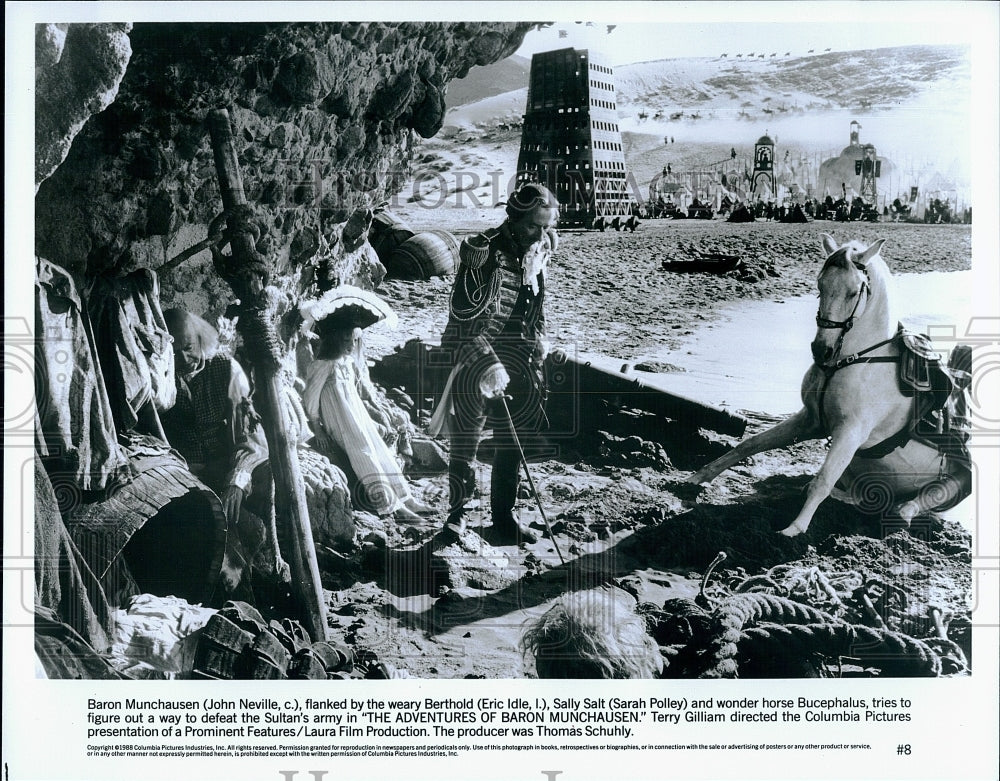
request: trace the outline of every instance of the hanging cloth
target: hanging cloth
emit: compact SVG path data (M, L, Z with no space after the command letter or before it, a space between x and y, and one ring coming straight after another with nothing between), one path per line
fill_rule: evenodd
M158 281L154 271L142 269L120 278L98 280L89 296L89 308L97 340L100 359L116 425L120 431L134 429L144 405L150 404L158 413L169 409L175 404L176 392L172 339L167 329L160 305Z
M38 451L59 477L57 491L65 491L67 484L77 491L106 490L114 477L127 469L128 460L117 440L116 429L95 345L91 324L72 277L66 270L42 258L36 257L36 332L35 361Z

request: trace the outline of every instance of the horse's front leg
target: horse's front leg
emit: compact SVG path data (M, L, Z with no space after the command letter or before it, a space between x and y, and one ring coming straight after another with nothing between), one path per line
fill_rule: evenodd
M791 445L799 441L818 438L821 434L807 408L803 409L769 429L741 442L729 452L708 464L685 480L686 483L701 484L710 482L722 472L734 465L755 454Z
M786 536L795 536L806 531L818 506L828 497L859 449L871 433L863 428L842 428L832 434L831 443L825 461L816 476L808 485L805 503L795 519L779 533Z

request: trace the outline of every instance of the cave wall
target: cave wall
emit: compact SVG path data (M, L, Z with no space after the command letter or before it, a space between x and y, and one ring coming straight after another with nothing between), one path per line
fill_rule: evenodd
M209 223L222 209L206 120L209 110L225 107L229 111L246 193L263 233L257 248L273 260L277 273L295 276L322 256L325 264L352 275L374 254L341 240L344 224L357 209L378 204L396 190L408 168L412 132L429 138L442 127L446 85L476 65L490 64L515 52L532 23L371 22L367 23L136 23L132 25L39 25L36 29L36 253L78 274L105 275L158 267L206 237ZM165 307L177 302L208 315L220 313L231 295L214 273L207 249L160 275Z
M131 55L129 36L132 24L38 24L35 29L36 69L35 89L36 99L36 149L35 188L47 178L65 158L76 135L91 116L102 111L115 99Z

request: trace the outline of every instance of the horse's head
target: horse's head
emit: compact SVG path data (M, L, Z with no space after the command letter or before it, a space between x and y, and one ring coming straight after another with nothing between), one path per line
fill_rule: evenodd
M816 320L818 328L816 336L810 347L816 364L823 364L835 358L840 350L845 336L868 311L872 297L872 281L869 265L878 255L884 239L880 239L867 247L853 240L839 247L834 239L826 234L821 234L827 258L818 278L819 296L819 306Z

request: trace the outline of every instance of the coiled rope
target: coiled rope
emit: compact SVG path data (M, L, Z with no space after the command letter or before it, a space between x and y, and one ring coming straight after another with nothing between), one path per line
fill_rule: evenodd
M799 670L822 676L827 662L849 658L888 677L908 677L968 674L969 666L961 647L948 638L939 613L932 613L937 636L920 639L889 628L873 609L866 588L881 584L865 583L859 573L852 571L828 575L815 567L780 565L763 574L729 584L734 592L721 597L707 595L712 570L727 557L721 552L706 569L697 601L677 599L666 601L661 609L647 604L643 609L652 632L669 663L665 677L734 678L743 673L788 675ZM762 588L792 594L796 598L754 590Z

